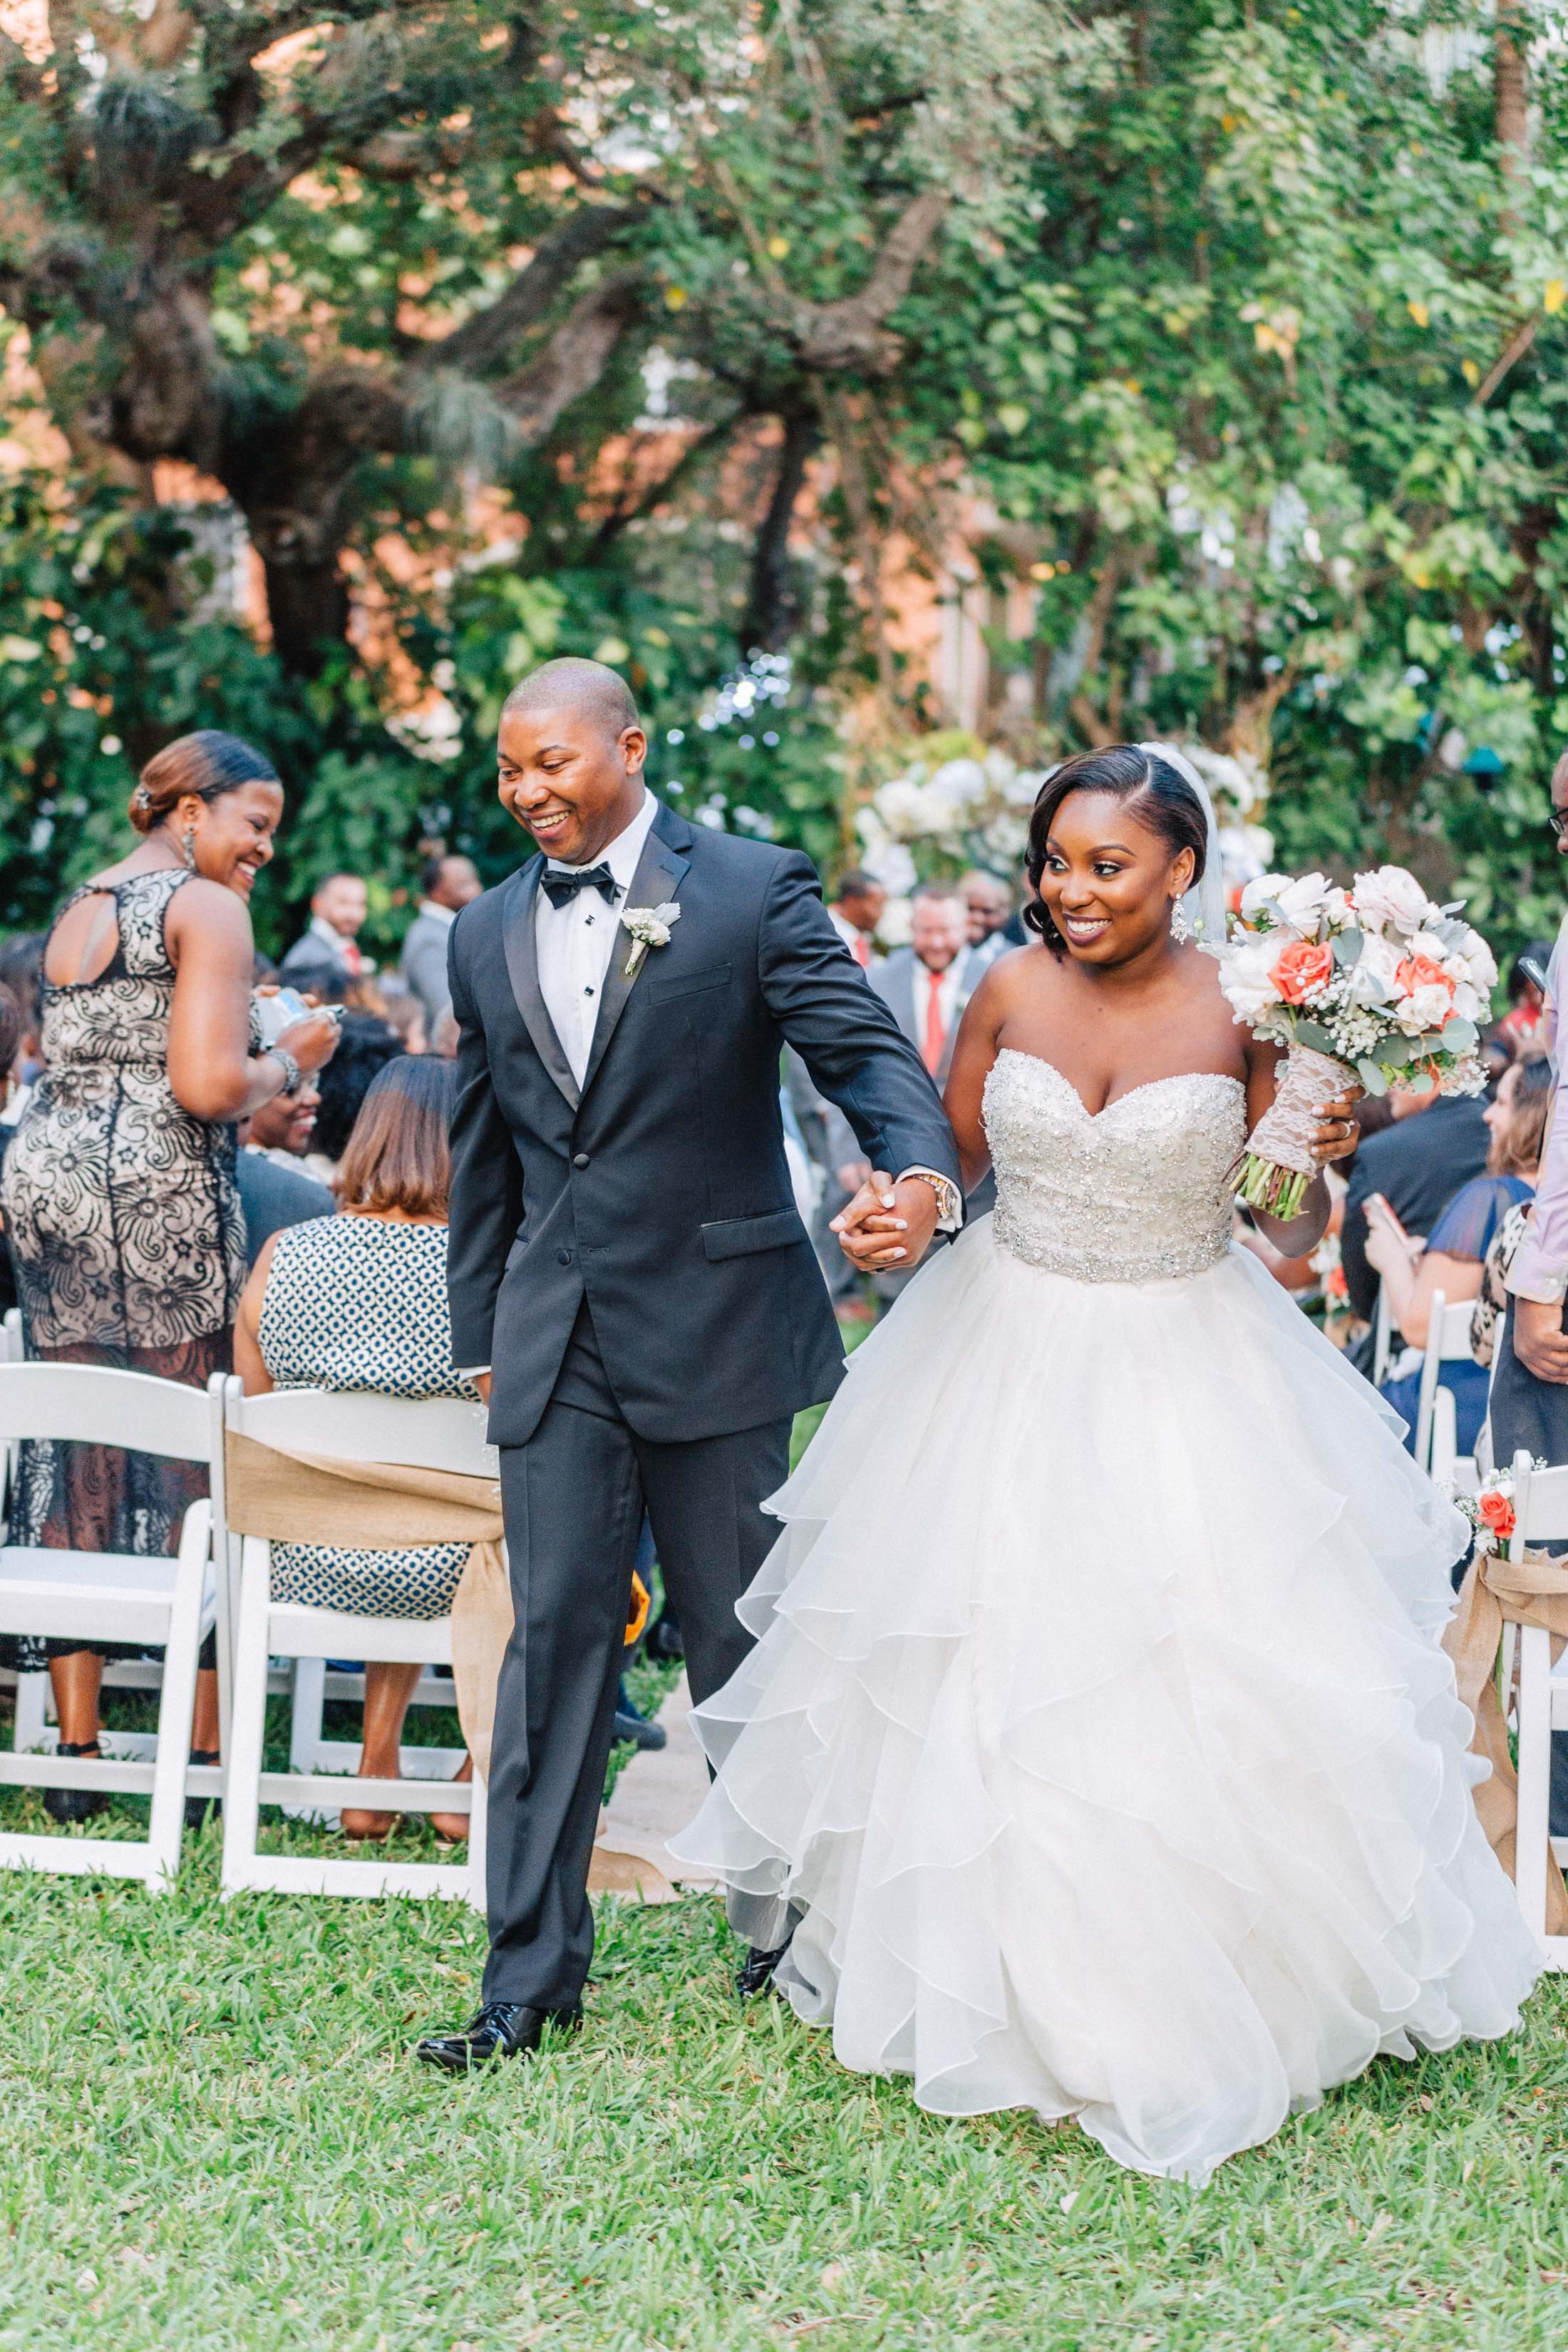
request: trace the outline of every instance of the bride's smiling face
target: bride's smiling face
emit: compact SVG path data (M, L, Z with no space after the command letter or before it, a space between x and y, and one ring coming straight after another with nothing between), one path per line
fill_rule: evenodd
M1074 961L1110 967L1129 961L1168 934L1172 904L1191 884L1194 861L1190 848L1173 854L1166 838L1139 816L1135 797L1089 790L1070 792L1058 809L1047 841L1037 892Z

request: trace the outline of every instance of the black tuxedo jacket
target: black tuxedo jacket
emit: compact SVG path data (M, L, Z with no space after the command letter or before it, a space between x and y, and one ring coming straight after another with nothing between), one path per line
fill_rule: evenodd
M793 1044L822 1093L842 1108L871 1164L897 1172L916 1163L959 1179L954 1141L925 1067L838 939L804 855L692 825L660 806L626 905L679 904L668 945L651 949L628 980L629 935L618 932L583 1087L576 1087L539 988L534 916L542 855L463 910L450 931L449 981L459 1032L458 1102L453 1119L448 1285L455 1362L492 1366L490 1439L500 1446L525 1444L544 1412L585 1292L606 1374L629 1427L652 1443L679 1443L753 1427L828 1397L843 1375L843 1349L812 1245L794 1205L780 1117L780 1049Z

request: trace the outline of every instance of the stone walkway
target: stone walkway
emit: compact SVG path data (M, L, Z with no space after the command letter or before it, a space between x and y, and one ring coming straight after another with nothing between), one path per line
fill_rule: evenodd
M667 1698L657 1718L668 1736L664 1750L638 1752L616 1780L608 1806L602 1812L589 1876L590 1893L636 1893L646 1902L672 1902L681 1890L715 1885L712 1874L690 1869L670 1856L666 1841L692 1820L709 1787L706 1762L691 1725L689 1693L684 1673Z

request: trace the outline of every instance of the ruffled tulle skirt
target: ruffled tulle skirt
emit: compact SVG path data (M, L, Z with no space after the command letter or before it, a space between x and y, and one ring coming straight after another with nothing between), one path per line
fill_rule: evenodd
M771 1504L785 1528L741 1610L758 1646L697 1719L719 1779L675 1851L724 1877L736 1926L766 1948L795 1934L778 1981L802 2019L826 2025L847 2067L911 2074L920 2104L948 2116L1027 2105L1047 2119L1072 2116L1124 2165L1197 2180L1374 2058L1510 2031L1540 1957L1472 1811L1468 1722L1438 1643L1467 1528L1402 1450L1398 1423L1246 1253L1184 1281L1085 1285L1022 1263L1000 1246L986 1218L927 1268L859 1351L800 1469Z

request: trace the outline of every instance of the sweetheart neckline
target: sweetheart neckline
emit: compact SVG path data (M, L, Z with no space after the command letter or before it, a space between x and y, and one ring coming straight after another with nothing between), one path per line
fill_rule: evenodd
M1036 1065L1053 1076L1070 1096L1087 1122L1092 1125L1106 1117L1111 1111L1142 1093L1191 1078L1206 1078L1236 1088L1245 1097L1245 1083L1230 1074L1198 1071L1173 1073L1142 1082L1103 1105L1099 1111L1090 1111L1073 1082L1047 1057L1023 1049L1005 1046L997 1049L996 1061L1005 1054Z

